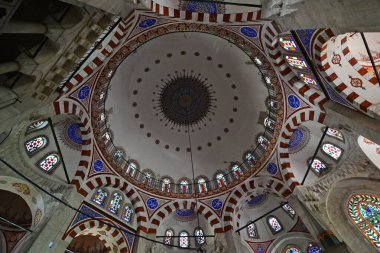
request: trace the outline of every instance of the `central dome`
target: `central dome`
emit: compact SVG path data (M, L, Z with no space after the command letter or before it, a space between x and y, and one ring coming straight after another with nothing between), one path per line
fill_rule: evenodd
M160 89L158 96L158 104L157 108L165 119L167 121L173 126L178 127L192 127L193 125L197 125L208 119L212 110L214 98L210 86L206 85L205 80L201 79L200 75L182 73L174 75L174 77L168 80L164 81L163 85Z

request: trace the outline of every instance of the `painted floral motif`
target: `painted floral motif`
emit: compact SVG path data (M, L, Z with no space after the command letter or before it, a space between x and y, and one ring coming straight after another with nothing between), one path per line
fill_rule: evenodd
M38 225L41 219L42 215L42 212L38 207L35 214L34 223L33 221L34 226Z
M30 188L28 187L29 186L23 183L13 183L12 186L19 192L25 195L30 195Z
M363 81L359 78L355 78L351 76L348 77L351 79L350 83L352 87L364 89L362 90L366 90L365 86L364 88L363 85Z
M341 56L339 54L335 54L335 52L333 52L332 63L336 65L339 65L340 67L342 66L341 63Z

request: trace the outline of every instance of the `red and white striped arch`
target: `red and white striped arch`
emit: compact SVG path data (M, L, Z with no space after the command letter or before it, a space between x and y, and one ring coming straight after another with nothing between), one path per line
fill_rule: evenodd
M334 40L336 37L330 29L326 29L318 35L316 42L314 45L314 58L321 76L339 93L341 97L350 102L353 107L358 109L371 117L375 117L376 113L372 107L374 105L370 102L362 97L346 84L345 84L331 66L329 62L328 51L329 44L329 40ZM358 62L351 53L347 43L348 35L348 33L340 39L341 48L342 48L341 52L345 59L352 67L360 75L365 79L372 84L377 84L377 80L366 71Z
M156 234L157 230L159 226L164 220L167 217L177 210L180 209L195 209L196 203L194 200L185 200L183 201L175 201L167 203L159 208L151 218L148 230L148 233ZM222 228L220 220L216 214L211 210L211 208L199 202L198 203L198 213L202 215L208 221L210 225L214 230L215 233L219 233L223 232L223 228Z
M153 0L151 3L151 10L156 13L160 15L177 18L185 20L190 20L207 23L221 23L244 22L256 20L261 19L261 10L253 11L249 12L233 13L211 14L207 13L189 12L191 11L180 10L176 8L165 6Z
M277 36L282 32L278 29L269 33L269 34L273 34L273 37L267 36L265 38L265 43L267 50L267 54L269 55L269 59L271 60L281 76L283 80L291 86L302 96L313 105L323 108L323 106L328 100L328 99L323 92L316 89L310 87L303 82L299 78L292 70L287 63L285 59L285 53L282 49L278 42ZM267 29L270 29L269 25Z
M53 105L56 114L71 114L77 116L80 120L80 125L82 141L81 152L81 156L79 164L75 174L70 184L74 184L79 192L81 182L85 179L86 173L91 163L91 159L93 147L92 138L92 131L90 125L90 120L88 115L82 105L73 100L69 99L61 99L54 102Z
M113 246L110 242L110 238L112 238L112 241L116 243L118 247L120 253L128 253L132 251L129 247L125 237L118 229L107 225L97 220L88 220L79 223L74 227L64 234L63 239L68 242L70 242L76 237L80 235L92 235L98 237L105 245L109 251L107 252L113 252ZM115 225L111 220L107 219L100 219L103 221ZM104 234L100 231L105 231L105 236Z
M286 122L283 129L282 136L281 134L278 150L279 154L279 158L282 174L287 184L292 192L295 188L300 183L296 180L290 164L288 148L289 142L292 135L295 129L304 122L311 121L317 122L323 124L326 115L324 112L311 109L306 109L299 111L291 116Z
M81 184L81 188L79 192L83 195L86 196L95 189L103 187L109 187L120 190L122 192L128 197L131 202L133 206L136 217L137 223L137 231L147 232L147 219L145 206L138 193L135 191L133 186L129 184L118 176L110 175L101 175L93 177Z
M235 209L241 199L244 195L246 193L253 190L262 189L268 189L285 198L287 198L291 193L288 187L279 180L272 177L262 176L260 177L256 177L246 181L246 182L235 189L226 200L226 202L222 219L223 223L223 231L226 232L233 229L233 221L235 217L234 212L235 214Z

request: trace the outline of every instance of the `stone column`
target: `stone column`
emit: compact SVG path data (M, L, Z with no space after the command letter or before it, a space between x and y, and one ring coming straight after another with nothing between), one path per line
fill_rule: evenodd
M3 74L4 74L12 72L19 71L20 67L18 63L14 61L9 61L11 62L0 63L0 75Z
M41 34L45 34L48 30L46 25L42 23L25 22L21 21L11 21L4 27L3 32L4 33L11 33L26 34L30 33Z

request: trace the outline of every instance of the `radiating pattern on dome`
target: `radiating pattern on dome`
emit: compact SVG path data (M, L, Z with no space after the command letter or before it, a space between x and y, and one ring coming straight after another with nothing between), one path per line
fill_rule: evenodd
M159 89L156 107L160 115L162 115L167 123L177 128L190 127L197 125L210 118L214 108L214 93L211 89L212 85L206 83L206 80L201 78L199 75L183 73L179 74L176 73L173 77L166 80L162 83Z
M301 126L294 130L294 131L291 137L290 136L289 146L288 144L289 153L293 154L298 152L302 150L308 143L310 139L310 133L309 129L303 126Z
M79 123L73 123L73 122L69 120L64 123L64 124L61 131L60 136L65 145L74 150L80 150L82 143L81 127Z

